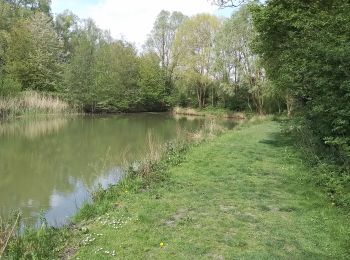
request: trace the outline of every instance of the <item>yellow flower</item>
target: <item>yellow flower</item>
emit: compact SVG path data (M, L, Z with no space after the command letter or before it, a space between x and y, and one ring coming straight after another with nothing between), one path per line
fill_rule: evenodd
M162 241L160 244L160 247L163 247L164 245L164 243Z

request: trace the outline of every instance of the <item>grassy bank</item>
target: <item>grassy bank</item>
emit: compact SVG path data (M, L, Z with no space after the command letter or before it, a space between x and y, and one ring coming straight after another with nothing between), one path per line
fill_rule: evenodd
M234 112L226 109L216 108L206 108L202 109L190 108L174 107L172 110L173 114L179 115L196 116L210 117L221 118L245 119L248 118L246 114L242 112Z
M17 96L11 97L0 97L0 119L5 118L19 116L27 114L55 114L68 113L73 111L69 104L62 100L57 97L51 95L40 93L33 91L27 91L21 93Z
M181 160L182 156L189 147L193 145L197 145L205 140L210 140L227 129L216 123L216 120L207 120L197 132L188 132L184 135L178 135L177 138L164 144L159 144L154 138L150 131L148 135L148 150L142 160L134 162L131 164L125 160L124 167L127 174L124 177L122 182L116 186L112 187L106 191L102 189L96 191L92 194L95 203L86 205L78 212L73 225L61 228L53 228L48 226L46 220L42 218L38 229L31 226L27 226L20 213L16 212L6 218L0 218L0 257L15 259L55 259L60 257L62 252L65 257L67 252L61 249L71 242L66 239L79 229L82 224L81 220L88 219L99 216L113 209L114 205L110 203L100 203L110 194L114 196L118 196L120 190L126 183L134 185L135 190L141 187L148 187L148 185L162 181L166 176L163 171L170 165L178 164ZM81 241L77 241L76 246L79 246ZM29 129L23 129L27 133ZM11 128L8 132L12 132ZM83 241L82 244L87 243Z
M145 181L139 178L126 181L110 190L99 195L95 204L82 210L79 219L80 231L76 231L70 243L74 247L68 248L66 252L74 252L76 259L111 259L115 258L130 259L146 258L157 259L218 259L247 258L263 259L272 258L345 259L350 256L349 245L349 217L332 205L325 195L308 182L308 170L293 150L289 140L280 135L280 126L272 121L248 126L226 134L211 141L191 148L177 161L170 160L167 166L154 170L156 178L151 181Z
M267 120L262 122L247 123L209 141L200 142L203 135L199 134L190 137L198 140L198 145L190 145L186 142L176 148L169 143L166 147L166 156L159 157L158 148L152 150L149 158L139 165L133 165L129 170L130 175L119 184L106 191L100 191L95 194L95 203L84 206L76 217L74 225L68 229L55 230L44 228L38 231L31 231L21 239L8 245L7 254L13 257L30 252L39 258L72 257L76 259L230 259L238 258L249 259L348 259L350 255L349 245L350 237L349 215L333 204L323 192L310 183L310 170L300 158L290 139L281 134L279 123Z

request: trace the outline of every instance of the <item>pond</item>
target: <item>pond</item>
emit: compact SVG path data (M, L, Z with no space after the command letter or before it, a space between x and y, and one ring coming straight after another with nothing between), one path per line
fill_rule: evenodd
M122 166L127 162L139 160L147 153L150 137L153 143L161 144L200 129L205 123L204 118L176 118L169 114L161 113L144 113L139 114L104 116L95 117L91 116L49 117L23 118L12 122L0 123L0 216L7 216L13 211L19 209L23 214L23 218L35 223L40 217L45 217L49 224L53 226L60 226L66 224L71 216L85 203L90 200L90 193L99 186L106 188L110 185L118 182L123 176ZM223 121L222 125L233 128L234 122Z

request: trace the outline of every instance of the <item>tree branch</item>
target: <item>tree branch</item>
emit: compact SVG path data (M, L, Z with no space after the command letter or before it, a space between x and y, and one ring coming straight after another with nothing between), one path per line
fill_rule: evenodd
M241 5L246 2L248 1L246 0L212 0L212 3L219 6L220 8L233 7L237 7Z

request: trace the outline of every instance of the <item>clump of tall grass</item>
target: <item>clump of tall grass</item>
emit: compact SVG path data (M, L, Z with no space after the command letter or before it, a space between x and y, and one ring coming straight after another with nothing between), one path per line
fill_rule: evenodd
M58 259L61 252L61 247L67 239L68 233L66 228L56 229L52 227L49 227L45 219L41 219L42 225L38 228L34 228L26 226L21 217L21 213L17 212L6 218L0 218L0 259Z
M188 137L187 137L190 142L199 143L203 141L212 139L217 136L225 132L226 128L216 122L216 120L212 119L210 120L206 120L204 123L203 127L197 131L188 133Z
M197 144L206 140L210 140L216 136L221 134L227 130L224 127L217 123L216 120L207 120L201 129L195 132L189 132L184 135L184 137L181 137L181 133L178 133L178 136L172 141L162 145L156 140L154 138L150 132L148 135L148 152L144 158L140 161L135 163L129 164L127 172L139 176L143 178L152 175L164 163L177 163L184 152L192 144Z
M2 217L0 217L0 260L3 256L7 248L8 244L12 242L12 241L15 237L19 226L20 219L20 215L21 214L17 213L7 219L5 219Z
M69 104L56 97L48 95L39 94L38 92L31 91L29 92L24 92L23 98L22 101L22 106L26 109L30 111L38 112L51 113L61 113L66 112L69 108Z
M72 111L68 103L55 96L34 91L25 91L16 96L0 97L0 117L8 117L21 115L26 114L54 114L67 113Z
M178 107L178 106L173 108L172 112L176 115L196 116L200 116L214 118L229 118L238 119L242 120L247 118L247 117L244 113L240 112L236 112L225 109L208 107L209 108L198 109L192 108L188 108Z

